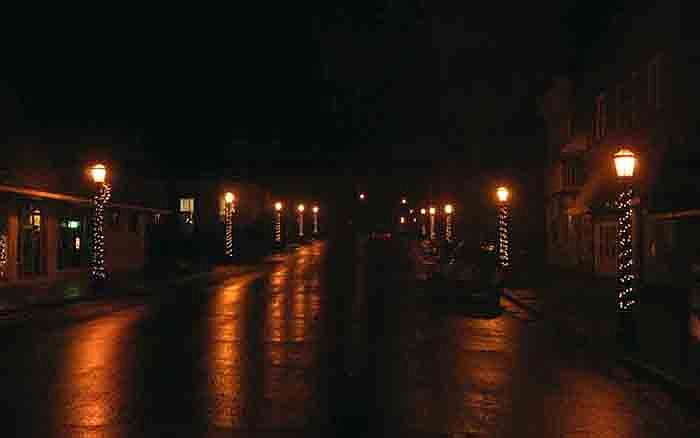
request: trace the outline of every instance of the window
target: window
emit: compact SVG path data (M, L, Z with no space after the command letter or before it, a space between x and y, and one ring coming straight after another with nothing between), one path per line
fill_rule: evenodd
M648 104L655 109L662 107L661 84L660 54L656 54L649 62L648 67L648 82L647 86L648 94Z
M139 226L139 214L137 213L133 213L130 215L129 222L129 231L132 232L138 232Z
M582 184L583 180L583 168L582 161L578 159L570 159L565 161L563 166L564 174L564 187L576 187Z
M118 211L113 211L110 217L111 218L111 222L110 223L112 227L117 228L118 228L120 221L120 212Z
M184 223L189 224L194 224L194 198L180 198L180 214L183 219Z
M605 95L606 94L602 93L596 97L595 105L594 118L594 138L599 141L606 135L607 127L607 111L606 106Z
M155 213L152 218L153 224L160 224L161 220L161 214L159 213Z

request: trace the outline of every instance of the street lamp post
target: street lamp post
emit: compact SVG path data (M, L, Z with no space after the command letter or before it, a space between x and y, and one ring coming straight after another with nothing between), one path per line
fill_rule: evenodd
M304 235L304 212L305 208L304 204L299 204L297 209L298 213L298 227L299 225L298 234L300 240L303 239Z
M313 233L316 237L319 233L319 229L318 218L319 210L320 210L318 206L314 206L312 209L313 215Z
M433 240L436 238L435 226L435 222L436 208L434 207L430 207L429 209L430 233L430 239Z
M616 206L619 212L617 231L617 303L619 318L618 336L624 343L625 347L632 347L636 345L636 336L635 323L633 319L633 312L636 301L635 297L636 291L636 277L634 267L633 244L632 239L633 193L632 182L637 164L637 157L631 150L622 148L613 157L616 174L622 185L622 189L617 198Z
M274 234L274 238L275 242L278 246L282 244L282 217L283 203L278 201L274 204L275 210L275 215Z
M445 215L445 237L447 241L451 241L453 232L452 221L452 217L454 208L451 204L447 204L444 208Z
M510 190L506 187L502 186L497 188L496 193L497 200L499 205L498 210L498 227L497 231L498 237L498 257L500 265L505 268L510 266L511 260L510 235L510 210L509 206L510 196Z
M94 209L92 220L93 224L92 231L92 247L91 268L90 275L93 282L97 285L101 285L107 278L107 273L105 267L105 255L104 218L106 205L111 196L111 186L106 182L107 172L106 167L102 164L96 164L89 169L90 175L94 183L98 185L97 191L93 197L92 201Z
M225 254L227 258L233 258L233 226L232 222L233 218L233 204L235 200L235 196L232 192L228 192L224 195L225 207Z

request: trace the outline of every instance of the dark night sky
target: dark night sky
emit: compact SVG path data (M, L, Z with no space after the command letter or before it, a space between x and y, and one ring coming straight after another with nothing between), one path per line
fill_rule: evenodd
M450 159L471 167L535 166L538 155L531 151L543 142L534 99L552 74L577 68L577 60L624 2L620 0L604 2L563 1L537 7L535 2L485 2L476 8L473 2L383 1L346 3L347 7L325 2L296 9L267 3L224 10L190 8L77 10L44 11L44 16L20 14L7 29L11 41L0 76L4 124L11 128L98 128L140 137L144 150L163 168L197 171L225 166L252 167L248 172L296 172L290 161L310 172L337 172L333 168L395 167L428 166Z

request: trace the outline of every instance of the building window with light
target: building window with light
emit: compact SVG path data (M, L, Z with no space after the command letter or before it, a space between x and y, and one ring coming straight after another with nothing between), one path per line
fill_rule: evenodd
M194 205L195 201L194 198L180 198L180 207L179 212L184 224L194 224Z

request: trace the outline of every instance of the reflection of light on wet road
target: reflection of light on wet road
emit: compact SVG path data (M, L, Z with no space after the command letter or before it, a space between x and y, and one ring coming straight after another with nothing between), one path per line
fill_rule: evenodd
M453 388L458 389L448 398L447 417L448 430L466 432L475 434L479 432L488 436L501 428L505 419L511 418L513 381L515 370L522 365L517 351L520 341L518 322L504 316L490 319L464 318L451 320L451 340L457 348L454 365L450 375Z
M125 436L125 428L129 420L128 406L130 402L127 382L135 367L134 358L127 355L130 326L141 317L141 311L135 309L120 312L108 317L102 318L68 331L65 335L70 341L59 373L57 409L58 413L56 430L61 430L67 427L73 436L90 437Z
M209 337L207 344L210 350L207 355L209 389L207 394L208 402L207 414L209 422L218 427L238 428L242 427L243 415L243 392L241 388L242 373L241 360L241 339L243 335L243 319L242 310L243 292L246 281L242 280L224 286L216 292L210 304L210 314L208 331Z
M311 405L314 399L314 386L316 345L317 336L311 332L312 302L316 302L316 317L320 311L320 280L318 276L321 252L317 247L321 244L315 244L309 247L304 247L288 258L271 273L269 289L265 291L265 320L263 378L263 400L259 417L262 429L276 429L301 428L307 425L314 409Z
M635 411L638 407L631 400L627 400L624 393L619 386L607 379L589 372L584 372L573 370L566 370L558 375L559 384L554 386L558 391L550 393L546 404L548 408L546 417L549 436L587 436L605 438L622 437L627 438L641 436L641 420Z

